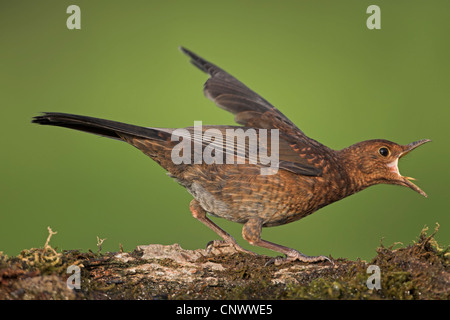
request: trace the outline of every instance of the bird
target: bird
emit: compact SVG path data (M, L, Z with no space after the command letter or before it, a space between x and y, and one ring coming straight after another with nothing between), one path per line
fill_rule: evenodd
M236 125L204 125L196 132L196 127L176 128L145 127L86 116L55 112L45 112L32 118L32 122L37 124L64 127L123 141L137 148L164 168L169 176L186 188L193 198L189 205L192 216L219 235L223 239L210 242L212 246L229 245L239 251L251 254L255 253L240 246L233 237L211 220L209 216L223 218L230 221L242 224L242 237L251 245L268 249L283 254L278 261L287 262L297 261L308 263L332 261L325 255L309 256L294 249L262 239L262 228L278 226L299 220L330 204L377 184L393 184L407 187L427 198L427 194L412 182L413 178L400 175L397 161L415 149L432 140L424 139L403 145L383 139L362 141L340 150L334 150L309 137L281 112L270 103L227 72L184 47L178 48L187 55L193 65L208 75L203 90L205 95L219 107L233 114ZM221 145L216 139L219 134L226 135L230 130L253 133L262 142L256 149L278 154L278 160L269 173L263 174L261 169L268 168L267 163L250 161L249 156L255 153L255 149L250 150L249 143L227 145L223 149L213 148ZM205 161L174 161L175 149L180 147L181 141L185 141L188 148L182 152L185 160L208 151L220 161L209 163ZM208 140L203 137L208 132L213 132L216 136ZM262 139L268 133L275 142ZM223 163L223 159L230 155L231 162Z

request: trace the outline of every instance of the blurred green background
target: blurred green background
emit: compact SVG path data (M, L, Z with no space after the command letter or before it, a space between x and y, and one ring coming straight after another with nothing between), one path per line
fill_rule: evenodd
M51 245L59 249L96 249L96 236L107 239L102 246L104 251L130 250L137 245L156 243L168 244L177 243L188 249L199 248L218 236L191 217L188 205L191 197L183 188L166 176L164 170L136 149L124 143L66 129L33 125L30 118L45 110L95 116L144 126L167 127L192 126L195 119L207 124L233 124L233 117L202 96L202 86L208 77L191 65L176 47L183 45L228 71L275 105L308 135L337 150L362 140L382 137L403 144L428 137L434 141L418 149L400 162L400 172L418 179L417 183L429 196L428 200L405 187L378 185L333 204L298 222L263 230L263 238L298 249L305 254L370 259L381 240L388 245L396 242L411 243L426 224L432 229L438 221L442 227L436 238L444 244L450 243L449 192L449 113L450 1L444 1L180 1L0 1L0 115L2 119L0 141L0 251L14 256L23 249L44 246L48 226L59 233L51 239ZM381 7L381 30L368 30L366 7L375 3ZM81 30L68 30L66 9L71 3L81 7ZM241 237L241 225L213 218L246 248L252 248ZM254 249L259 253L275 254L269 251Z

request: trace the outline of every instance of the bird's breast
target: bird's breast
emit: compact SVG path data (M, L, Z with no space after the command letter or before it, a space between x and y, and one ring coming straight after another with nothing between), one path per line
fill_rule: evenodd
M299 175L280 169L276 175L260 175L258 170L242 165L222 165L206 170L201 166L192 168L181 177L174 177L180 184L184 186L208 213L234 222L243 223L254 216L263 220L263 226L273 226L280 225L298 220L312 213L320 208L341 198L344 191L339 180L333 179L326 174L320 177Z

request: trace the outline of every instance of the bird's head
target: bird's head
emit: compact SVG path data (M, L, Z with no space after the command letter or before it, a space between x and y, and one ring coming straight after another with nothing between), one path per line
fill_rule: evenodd
M408 187L426 197L426 193L412 182L413 178L401 175L399 171L398 164L399 159L403 157L410 152L419 146L432 140L426 139L413 142L406 145L402 145L386 140L370 140L357 143L341 151L347 165L347 169L352 178L363 188L371 185L383 183L400 185Z

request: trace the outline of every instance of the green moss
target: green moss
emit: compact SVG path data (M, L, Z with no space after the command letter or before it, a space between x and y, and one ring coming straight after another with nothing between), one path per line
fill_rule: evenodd
M440 247L434 237L439 227L438 225L434 233L427 235L428 228L424 228L420 234L417 242L403 248L393 249L393 246L387 248L382 245L377 249L377 255L368 263L355 264L351 263L351 267L345 272L339 272L339 267L336 271L337 277L323 277L317 278L304 285L289 284L284 295L289 299L407 299L449 299L448 291L449 263L449 247ZM366 283L369 276L366 272L369 265L377 265L380 269L381 290L368 289Z
M292 263L279 266L265 264L271 259L264 256L250 256L245 254L223 255L203 257L197 262L211 262L221 264L225 270L219 271L203 269L195 274L199 281L182 283L153 279L147 276L148 272L135 267L143 264L156 263L166 268L176 270L184 267L169 259L157 260L145 260L136 252L130 253L128 262L114 258L117 253L105 253L82 252L75 250L58 252L49 246L43 248L24 250L16 257L8 257L0 253L0 283L7 284L0 287L0 299L133 299L290 299L450 299L448 287L450 254L449 249L438 244L434 237L438 228L430 235L427 234L428 229L424 228L412 244L397 248L380 245L374 258L368 262L357 260L335 259L333 265L326 263L308 265L301 263ZM68 291L64 284L69 275L65 271L73 263L81 267L81 290ZM370 274L366 272L369 265L379 266L381 290L369 289L366 283ZM215 278L216 282L201 281L205 278ZM54 287L48 289L49 283Z

